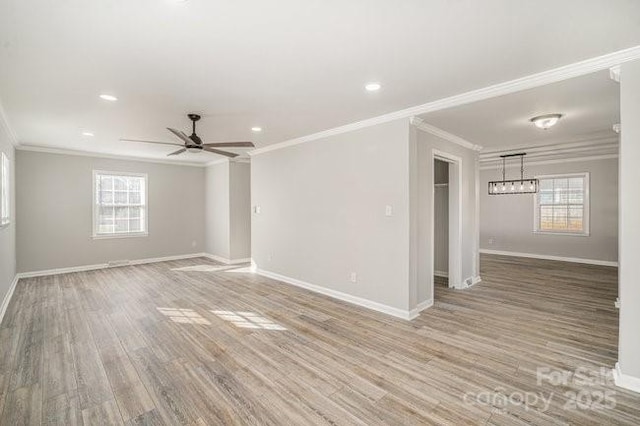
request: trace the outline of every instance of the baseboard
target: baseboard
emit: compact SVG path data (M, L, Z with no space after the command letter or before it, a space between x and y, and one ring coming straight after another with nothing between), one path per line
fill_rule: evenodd
M10 301L12 297L17 284L19 280L20 279L18 275L16 275L13 280L11 285L3 300L1 305L0 306L0 324L1 324L7 309Z
M536 254L494 250L486 249L479 249L480 253L506 256L530 258L546 260L560 261L567 262L587 264L602 266L618 267L618 262L601 260L580 258Z
M256 273L265 277L286 283L346 302L373 310L406 320L413 320L412 311L404 310L386 305L366 299L323 287L290 277L260 269L256 269Z
M194 253L192 254L179 255L153 258L130 260L126 261L126 263L120 263L116 265L111 265L108 263L61 268L28 272L17 273L18 278L27 278L43 276L64 274L68 273L79 272L125 266L137 265L169 261L193 258L202 257L206 257L204 253Z
M203 253L203 256L208 258L225 264L232 265L246 263L250 263L252 260L252 258L230 259L223 257L207 253Z
M444 271L440 271L436 270L434 271L434 275L439 277L448 278L448 272Z
M621 371L619 363L616 363L615 367L613 370L613 375L616 386L629 390L640 393L640 378L623 374Z
M421 312L426 309L432 307L434 303L433 299L429 299L420 303L413 309L409 312L409 319L412 320L418 317L420 313Z

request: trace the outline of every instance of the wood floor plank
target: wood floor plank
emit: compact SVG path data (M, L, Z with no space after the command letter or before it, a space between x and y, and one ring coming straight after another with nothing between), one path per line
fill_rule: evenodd
M618 312L613 305L618 293L616 268L481 255L482 282L464 291L448 289L444 278L436 279L434 306L408 322L255 275L242 266L221 265L209 259L199 258L20 280L0 328L0 424L124 424L130 425L329 424L338 425L439 424L481 424L504 425L531 424L609 424L636 425L640 423L640 395L614 386L609 373L617 359ZM557 372L573 372L577 368L607 376L602 382L587 385L572 381L558 385L537 379L540 367ZM616 406L605 409L567 409L570 392L613 392ZM551 395L548 406L538 399L526 406L498 399L488 404L464 398L484 394L500 398L519 393Z

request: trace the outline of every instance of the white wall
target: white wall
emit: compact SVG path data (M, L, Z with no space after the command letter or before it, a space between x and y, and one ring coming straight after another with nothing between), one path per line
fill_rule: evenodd
M206 208L205 215L206 243L206 252L213 255L221 257L225 259L230 259L231 255L230 238L230 204L229 191L230 187L229 180L229 162L225 161L207 167L205 175Z
M638 162L640 155L640 61L622 64L621 73L621 126L620 163L620 207L619 282L621 307L619 326L619 366L622 374L631 378L636 391L640 392L640 340L638 332L640 321L640 286L638 282L640 275L640 192L638 188L640 181L640 169Z
M585 172L590 172L590 236L572 236L539 234L533 233L534 221L534 195L492 196L488 195L487 186L489 181L501 179L501 172L497 169L481 171L480 223L481 249L597 260L617 262L618 255L618 159L602 159L600 160L526 166L526 176L533 176ZM507 176L519 175L519 168L507 168Z
M16 200L19 219L17 226L17 255L19 272L27 272L77 266L100 264L114 260L132 260L202 252L204 247L204 168L101 158L32 152L18 150L16 156ZM148 173L148 223L149 236L143 237L92 240L92 173L94 169L112 171Z
M3 301L8 292L16 274L16 243L15 239L16 235L15 192L15 150L4 127L0 122L0 152L4 152L8 157L10 162L11 208L11 222L8 226L0 227L0 310Z
M258 268L405 311L409 309L408 284L409 260L409 183L408 120L399 120L252 156L251 175L252 205L261 207L261 214L253 214L252 229L252 256ZM385 205L393 206L393 216L385 216ZM350 282L351 272L357 273L357 283Z
M416 183L412 188L416 202L411 206L414 210L411 235L416 240L412 244L412 278L411 289L413 306L429 300L432 294L434 269L432 263L433 255L431 242L434 237L431 218L433 210L432 199L434 180L434 172L433 149L439 150L462 159L462 180L461 184L462 196L461 212L462 216L462 281L479 277L479 261L478 250L479 230L477 220L477 181L478 153L416 128L412 127L411 137L412 147L416 154L417 162L412 166L416 169L412 176ZM452 180L450 178L449 197L453 196Z

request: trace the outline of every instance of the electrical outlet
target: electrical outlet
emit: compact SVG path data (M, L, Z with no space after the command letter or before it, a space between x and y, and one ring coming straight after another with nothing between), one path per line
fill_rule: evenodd
M495 243L495 239L496 238L492 237L488 239L488 243L489 245L493 245Z
M356 283L357 281L357 273L355 272L351 272L350 276L350 280L352 283Z
M386 205L385 210L385 215L389 217L393 215L393 207L390 205Z
M254 206L253 210L255 214L260 214L261 212L261 207L257 205L255 206Z

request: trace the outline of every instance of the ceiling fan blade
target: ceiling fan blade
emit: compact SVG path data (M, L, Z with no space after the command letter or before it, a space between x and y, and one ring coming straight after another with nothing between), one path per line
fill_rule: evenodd
M168 130L182 140L187 144L189 145L194 144L194 141L181 131L171 128L167 128L167 130Z
M146 140L130 139L121 138L120 141L127 142L135 142L148 143L164 145L182 146L184 145L170 142L168 142L150 141Z
M186 151L186 148L182 148L182 149L176 151L169 154L166 155L168 156L172 156L180 154Z
M213 147L255 147L255 146L252 142L246 141L242 141L244 142L227 142L211 143L207 143L203 144L204 146Z
M233 153L225 151L219 150L212 148L208 147L204 147L203 150L209 152L233 158L238 156L238 154Z

